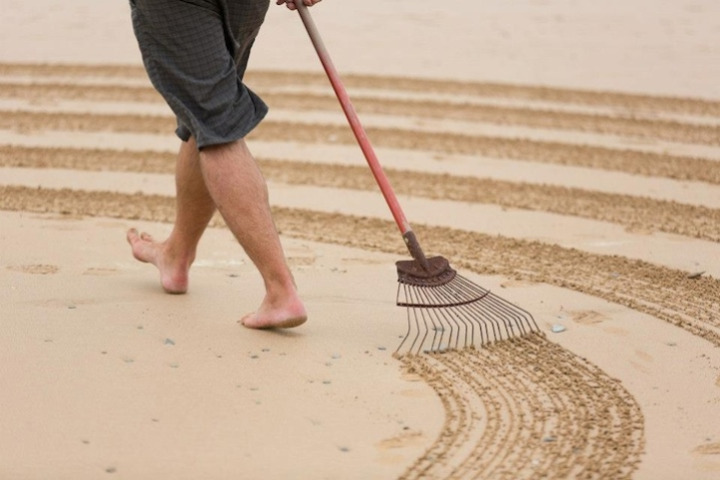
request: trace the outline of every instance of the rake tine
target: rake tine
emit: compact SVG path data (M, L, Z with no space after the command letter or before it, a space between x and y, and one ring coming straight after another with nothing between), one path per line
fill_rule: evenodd
M438 320L440 324L441 334L436 346L434 340L430 350L434 352L442 350L442 341L445 336L445 325L443 321L442 311L437 308L433 308L429 310ZM427 304L435 307L438 303L437 293L433 287L426 292ZM446 320L449 331L449 341L451 341L453 332L452 324Z
M412 352L418 339L420 338L421 332L419 317L421 318L423 323L425 327L425 333L420 342L418 349L420 350L426 339L428 331L427 321L424 314L422 310L418 311L419 310L413 307L412 309L414 318L416 319L417 333L410 350ZM411 303L413 299L411 294L409 293L413 291L410 287L406 287L406 292Z
M410 309L406 309L407 323L407 331L402 341L399 345L395 351L395 355L398 355L402 348L402 347L408 339L410 335L411 331L411 314ZM401 293L401 289L404 285L398 282L398 287L396 297L396 303L400 303Z
M498 325L499 337L495 340L500 340L511 337L511 331L508 327L508 323L507 319L503 317L497 306L493 301L491 296L487 296L487 305L484 305L487 311L487 315L492 318L494 322ZM504 327L505 337L501 336L504 334L500 327Z
M450 326L450 336L448 342L448 348L457 348L459 344L459 339L462 321L459 322L455 315L453 315L453 310L442 307L437 309L442 316L449 319L447 321ZM444 289L442 287L438 288L433 288L434 293L435 291L437 303L442 305L444 303L448 300L452 300L452 297L447 297ZM453 341L453 332L455 335L454 347L450 347ZM453 323L455 327L453 330Z
M479 308L487 307L487 313L494 325L499 325L496 331L497 335L496 339L502 339L502 331L500 326L504 327L506 336L505 338L510 338L514 336L514 323L509 321L505 316L518 317L513 309L508 307L510 303L506 301L498 302L501 299L487 290L472 283L468 280L462 277L460 277L461 285L469 291L476 291L483 294L481 299L476 302ZM487 305L482 304L487 302Z
M461 319L460 321L465 325L466 333L466 340L465 347L475 345L475 328L477 327L481 345L485 343L486 332L482 331L484 326L487 331L487 327L481 321L477 319L477 315L474 314L471 304L465 304L451 309L456 312L455 316ZM470 343L467 342L467 337L468 323L470 327Z
M511 315L519 320L513 324L522 330L523 335L539 329L531 314L523 309L503 298L493 295L495 301L503 306L504 309Z
M477 303L469 304L463 308L467 316L477 321L481 328L484 326L485 334L481 339L481 345L485 345L491 343L497 339L498 335L498 327L494 319L488 317L487 312Z
M416 309L408 307L407 309L408 329L406 335L395 353L399 352L404 343L408 340L412 332L412 324L414 319L416 333L409 350L411 353L420 335L420 324ZM397 303L398 305L403 304L409 304L410 302L408 290L409 288L407 284L398 283ZM401 293L401 286L402 288L402 296Z
M482 317L482 312L476 312L477 309L473 305L462 306L462 310L465 316L471 320L473 324L477 324L480 337L480 346L484 345L490 342L491 335L490 334L490 330L486 321Z
M491 300L494 304L498 310L499 310L507 316L512 318L516 321L511 322L509 321L507 322L510 329L512 335L514 336L514 328L519 328L521 334L525 334L525 330L522 324L522 318L514 309L510 308L509 304L498 297L493 295Z
M426 314L430 317L434 333L429 351L434 352L439 349L442 343L442 340L445 334L445 327L442 322L441 318L436 315L435 309L428 309ZM416 288L415 290L419 297L420 303L423 305L433 305L432 291L424 291L427 289L422 289ZM438 332L440 332L440 336L438 340ZM437 324L435 321L437 318Z

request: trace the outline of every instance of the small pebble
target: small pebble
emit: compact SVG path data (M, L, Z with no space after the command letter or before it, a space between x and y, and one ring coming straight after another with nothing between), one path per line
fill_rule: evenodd
M552 332L555 333L560 333L565 331L566 329L566 327L560 324L556 324L552 326Z
M546 443L551 443L556 441L556 437L552 436L547 436L549 437L544 437L542 441Z
M105 469L106 473L115 473L117 471L115 467L109 467Z
M164 344L167 345L175 345L175 343L171 338L167 338L164 340Z
M351 450L347 447L339 447L340 451L344 452L348 452Z
M387 348L383 346L379 346L378 349L378 350L383 351L387 350L385 349Z

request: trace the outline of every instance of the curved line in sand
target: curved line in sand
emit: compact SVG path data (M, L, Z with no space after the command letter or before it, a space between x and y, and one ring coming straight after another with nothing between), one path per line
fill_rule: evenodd
M432 199L474 203L494 204L509 208L548 212L610 222L645 231L659 231L720 242L720 209L627 195L588 191L584 189L427 173L406 170L384 169L398 194ZM155 152L127 152L111 150L96 150L0 146L0 166L156 173L174 173L174 155ZM265 177L274 181L290 184L372 191L376 190L376 185L368 174L367 167L320 164L306 162L265 159L260 161Z
M474 135L428 132L415 132L396 128L366 127L367 132L376 147L380 147L481 156L510 160L518 160L561 165L569 165L618 171L649 176L662 176L679 180L689 180L720 184L720 162L710 159L587 145L575 145L558 142ZM48 130L76 131L167 134L175 130L176 122L172 117L163 115L48 113L21 111L0 111L0 129L14 130L27 133ZM347 127L327 124L311 124L265 120L247 137L252 140L277 141L294 141L306 143L325 144L331 142L336 144L355 145L356 141Z
M695 123L592 113L578 113L536 108L514 107L461 103L457 104L445 101L407 100L387 98L359 97L352 101L359 112L408 117L436 118L550 129L569 130L627 137L720 146L720 125L703 125ZM162 99L155 90L149 87L107 85L34 84L0 84L0 97L25 99L44 98L82 100L103 100L162 103ZM337 111L338 105L335 96L325 94L284 92L280 93L262 92L263 99L275 108L310 111L314 110Z
M592 365L539 335L534 334L517 340L500 342L479 350L471 349L432 355L407 356L401 360L406 371L419 375L439 392L446 411L445 433L403 474L402 479L442 478L629 478L639 462L644 443L643 416L639 406L631 395L617 382Z
M720 101L715 100L575 89L540 86L465 81L351 74L343 74L343 80L347 87L368 88L430 93L460 94L487 97L520 99L593 106L605 106L647 111L720 116ZM147 79L146 73L141 66L131 65L39 64L0 63L0 76L28 76L45 77L54 76ZM254 85L312 85L327 86L327 77L321 73L270 71L249 71L246 80Z

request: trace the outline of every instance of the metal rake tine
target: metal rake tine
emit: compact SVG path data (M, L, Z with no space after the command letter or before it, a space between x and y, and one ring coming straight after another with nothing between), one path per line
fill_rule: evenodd
M440 318L435 315L435 311L434 307L429 309L422 309L427 311L427 314L430 318L434 332L430 348L430 351L434 351L439 350L443 338L445 333L443 324ZM425 306L435 305L432 302L432 295L423 288L417 288L418 298L418 304ZM440 337L438 340L438 331L440 331ZM435 318L437 318L438 324L435 323ZM436 339L437 341L437 349L436 346ZM423 308L422 306L417 308Z
M462 293L465 298L472 299L472 301L467 302L468 306L475 306L480 305L487 295L491 293L490 291L471 282L465 278L459 275L457 275L453 281L455 288ZM495 322L490 323L493 325L493 333L496 337L499 333L495 327ZM483 313L480 308L479 313Z
M427 304L433 307L430 311L434 314L441 326L441 335L436 348L434 343L432 346L432 351L441 350L442 346L442 341L445 335L445 326L443 320L443 311L436 306L441 305L435 288L430 288L426 293ZM449 342L452 340L453 328L451 323L446 319L449 329Z
M477 302L465 305L463 309L467 311L467 315L475 320L482 326L484 326L485 334L481 341L483 345L490 343L498 339L500 334L499 330L499 326L494 318L489 317L483 307L477 303L483 301L480 298Z
M460 336L461 330L465 330L465 346L467 346L467 328L463 328L464 324L463 320L459 318L454 309L450 307L441 307L439 310L450 326L449 348L453 341L453 333L455 337L454 342L454 348L458 348L460 341ZM454 300L454 297L447 295L445 287L437 287L434 291L437 300L448 304L447 300ZM453 323L455 327L453 330Z
M408 296L409 302L412 306L414 314L415 314L417 318L418 311L421 318L424 328L424 333L418 347L418 353L422 350L426 342L429 333L429 329L426 315L424 309L418 307L419 303L418 298L414 295L417 293L417 289L411 286L407 286ZM420 335L420 327L418 322L418 338ZM437 332L436 330L433 336L433 343ZM431 318L431 322L434 326L434 323Z
M486 337L489 337L489 332L486 323L477 318L478 316L473 307L472 302L453 307L457 312L457 316L465 318L471 323L471 345L475 345L475 329L476 325L480 338L480 344L483 345L486 343Z
M506 320L506 315L517 318L517 314L513 308L514 305L499 297L488 290L474 284L465 278L461 277L464 286L481 291L483 295L481 300L479 300L478 305L482 302L482 307L487 307L488 315L493 318L493 322L504 327L507 338L515 336L514 328L515 324ZM498 336L502 339L502 331L498 326Z
M470 345L474 345L475 337L475 326L478 330L481 344L485 343L484 339L487 333L487 326L477 318L477 314L472 307L472 303L465 303L453 306L449 308L459 320L466 325L466 333L467 331L467 324L469 323L471 332ZM467 340L467 333L466 336L466 347L468 345ZM484 326L485 332L482 330Z
M410 317L412 317L415 322L415 337L412 344L410 346L409 352L412 353L415 348L415 345L420 337L420 322L418 319L417 313L414 308L407 306L408 324L408 332L407 336L409 336L411 331L410 326L411 322ZM410 304L409 292L409 288L407 285L401 284L403 288L405 303ZM404 339L402 343L406 343ZM398 285L398 290L400 287Z
M514 328L518 329L520 334L525 334L525 332L521 322L521 318L518 314L511 306L511 304L498 296L492 295L490 300L495 304L497 309L501 311L503 315L512 318L513 322L508 322L508 325L514 337Z
M411 319L410 310L406 308L407 324L407 331L402 341L395 351L396 355L401 351L402 347L408 339L410 335L411 331ZM400 303L400 299L401 291L403 285L399 282L396 297L396 303Z
M500 327L504 327L505 339L512 337L512 330L510 322L507 321L507 318L502 315L502 312L495 303L491 295L484 297L484 302L483 306L486 310L488 316L494 318L498 325L499 325L498 330L500 330L501 339L503 339L502 335L503 333Z
M492 295L494 301L501 309L505 311L507 315L515 318L516 320L513 325L518 327L522 335L526 334L533 331L538 330L538 328L532 316L525 310L503 298L495 295Z

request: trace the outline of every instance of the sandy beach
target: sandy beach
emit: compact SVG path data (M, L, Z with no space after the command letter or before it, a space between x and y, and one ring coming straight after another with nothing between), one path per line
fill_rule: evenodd
M440 354L395 352L408 331L407 313L396 305L396 263L408 254L296 13L272 5L254 50L245 82L270 105L270 114L247 139L268 182L275 221L311 319L291 332L255 331L240 327L236 320L259 305L264 286L255 268L217 216L202 239L187 295L165 295L153 267L134 261L124 235L131 226L163 238L174 220L174 118L144 73L125 2L39 0L12 6L0 20L0 447L0 479L256 479L490 479L549 478L714 479L720 476L720 33L720 4L706 0L451 2L324 1L311 11L386 171L427 253L446 256L465 277L532 313L540 331L520 338Z

